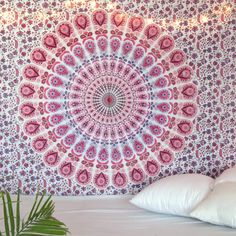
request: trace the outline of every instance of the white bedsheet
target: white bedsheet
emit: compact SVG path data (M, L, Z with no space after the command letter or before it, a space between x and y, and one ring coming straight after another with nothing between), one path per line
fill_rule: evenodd
M173 236L177 235L182 236L236 236L236 229L225 227L216 226L198 221L194 219L152 213L138 208L129 203L130 196L94 196L92 197L54 197L56 208L55 217L66 223L70 230L72 236L78 236ZM32 197L23 196L22 200L24 211L26 211L31 205L33 200Z

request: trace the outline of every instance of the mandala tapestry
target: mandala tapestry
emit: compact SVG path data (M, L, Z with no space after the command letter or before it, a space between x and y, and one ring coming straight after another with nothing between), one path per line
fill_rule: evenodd
M233 59L229 57L236 51L230 42L236 39L231 30L225 28L234 26L231 13L227 18L220 18L218 24L199 15L195 18L199 24L191 26L186 19L179 22L180 27L176 27L178 11L185 12L175 0L176 8L167 3L161 5L150 3L146 6L137 1L137 6L129 1L125 4L121 1L114 1L113 7L106 8L96 5L87 9L75 1L71 1L68 7L65 1L33 3L28 2L24 4L19 1L10 5L20 9L21 13L14 12L12 22L1 31L2 42L1 49L1 128L3 132L0 137L1 147L0 186L14 192L19 187L25 193L31 193L45 188L49 193L61 195L120 194L135 193L155 180L171 174L196 172L215 176L228 166L234 165L235 133L233 125L235 121L235 88ZM174 25L155 21L157 12L160 16L174 10ZM37 4L43 9L48 11L46 15L38 15ZM201 11L201 4L196 2L192 6L193 11ZM11 10L6 8L7 3L3 1L2 6L4 13ZM229 19L228 25L223 25L222 21ZM226 39L219 40L224 34ZM215 7L220 4L214 1ZM28 16L24 11L31 12Z

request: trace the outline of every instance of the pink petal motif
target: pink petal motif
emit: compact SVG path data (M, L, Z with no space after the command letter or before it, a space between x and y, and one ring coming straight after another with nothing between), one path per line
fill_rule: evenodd
M50 89L50 91L49 89L47 93L48 97L48 98L53 99L58 99L61 95L61 94L58 90L54 89Z
M168 164L172 163L173 159L173 154L168 150L162 150L164 151L160 151L159 154L158 159L161 163L165 165L170 165Z
M133 56L135 60L137 60L143 57L145 53L145 52L144 48L140 47L137 47L134 51L134 55Z
M158 137L159 136L162 134L162 130L160 126L155 125L151 125L150 127L150 131L153 132L151 133Z
M175 50L175 51L171 53L170 58L170 62L177 66L178 65L182 64L185 60L185 55L183 51L179 50Z
M192 71L190 67L183 67L179 69L178 72L178 78L179 78L183 81L187 81L191 79Z
M49 79L49 84L53 86L58 87L63 86L63 82L61 78L57 76L50 76Z
M42 137L39 137L35 139L32 144L35 150L39 152L40 152L46 149L48 145L48 143L47 139L46 139Z
M67 69L64 65L60 64L55 66L55 71L58 75L62 75L63 76L68 75L68 73L69 73Z
M46 53L46 52L41 49L36 49L32 52L31 57L32 55L32 59L35 63L39 63L40 64L46 61L47 54Z
M23 73L24 73L25 77L30 80L34 80L39 76L38 69L34 66L26 66Z
M128 159L132 159L133 155L133 153L132 149L128 146L126 145L123 149L123 154L125 159L130 160Z
M155 118L156 122L161 125L165 125L168 121L168 120L167 116L163 114L158 114L160 115L156 115Z
M120 44L120 39L118 38L112 38L110 42L110 45L113 52L115 52L120 48L121 42Z
M46 35L43 39L43 45L47 48L51 50L52 49L56 48L58 43L58 40L56 36L55 35L49 34L50 35Z
M35 90L33 86L25 84L25 85L22 86L20 90L22 96L26 98L30 98L31 97L35 94Z
M84 57L84 51L82 47L81 46L77 46L73 48L73 52L75 56L81 59L85 58Z
M161 100L166 100L170 99L171 95L171 92L169 90L165 89L162 90L157 93L157 98Z
M82 141L76 144L74 149L76 153L80 155L84 152L85 148L85 143L86 142Z
M169 36L165 36L161 38L160 38L159 42L160 48L161 50L168 51L172 50L174 47L174 42L173 38L172 38Z
M94 161L95 160L96 154L97 152L95 147L93 146L91 146L86 152L85 158L90 161Z
M68 23L62 23L58 28L58 32L60 35L61 36L66 38L71 36L71 35L73 31L73 30L70 24Z
M95 52L95 43L91 40L87 40L85 43L85 47L88 52L92 54Z
M160 171L160 167L158 163L156 161L152 160L153 161L147 161L147 163L145 167L146 171L147 171L148 175L153 176L154 176Z
M25 132L29 135L34 135L38 133L39 132L40 124L38 122L34 121L30 121L26 123L25 128Z
M93 21L95 25L97 25L101 26L107 22L107 13L103 10L97 10L99 11L95 11L93 14Z
M185 98L190 99L194 98L196 94L197 90L196 86L192 84L188 84L184 86L181 92L184 96Z
M51 151L49 152L44 156L44 160L48 166L56 166L59 162L60 158L59 157L58 152Z
M35 111L35 106L34 108L33 104L29 103L25 104L23 104L20 108L20 113L25 117L30 117L34 115Z
M65 54L63 57L63 61L64 61L66 65L71 66L75 66L76 64L75 60L73 56L69 54Z
M62 137L68 132L69 128L69 126L67 125L61 125L56 128L56 133L57 135Z
M157 39L157 38L160 34L160 29L157 25L153 24L149 25L148 25L145 30L145 34L147 37L147 39L151 39L153 40Z
M107 150L103 148L98 154L98 161L100 161L102 163L106 163L108 160L109 156Z
M127 182L127 178L125 174L123 173L117 172L113 177L113 181L114 185L118 188L121 188L125 186Z
M113 24L117 27L122 26L125 24L125 15L121 12L114 12L111 17L111 20Z
M162 112L167 113L171 111L171 105L168 103L164 102L157 105L158 110L160 110Z
M63 115L55 114L56 115L52 115L50 118L51 123L56 125L57 124L61 123L64 118L64 116Z
M154 140L152 136L152 135L147 134L143 134L143 140L145 144L150 145L152 144Z
M119 150L115 148L112 150L112 154L111 157L113 162L117 162L121 161L121 154Z
M160 66L156 66L152 68L150 72L150 74L152 77L156 77L161 75L162 71L162 67L161 69Z
M136 140L134 142L134 150L138 153L142 153L144 151L144 147L142 143Z
M178 136L175 137L170 139L170 147L175 151L181 151L183 149L184 145L184 139L180 137L176 137Z
M155 60L153 56L149 55L150 56L145 57L143 63L143 67L146 67L144 68L149 67L153 65Z
M94 182L97 187L100 188L105 188L108 184L109 183L108 180L108 176L101 172L102 173L97 174L94 178Z
M165 77L160 77L162 78L158 78L155 83L155 86L158 88L162 88L167 86L168 82L167 78Z
M187 117L194 117L196 113L197 109L196 110L196 105L194 104L188 103L190 104L186 104L182 107L181 111L182 109L183 114Z
M142 170L140 169L138 169L134 168L130 174L130 175L132 182L136 183L140 183L142 182L144 178L144 174Z
M99 37L97 41L98 47L99 47L101 51L105 51L107 48L108 43L106 38L104 37L100 37L100 39Z
M133 48L133 43L132 42L127 40L128 41L125 41L122 48L123 52L125 55L129 53L129 51L130 53Z
M64 142L66 146L71 146L75 143L76 137L74 134L69 134L71 135L66 136Z
M77 29L81 29L85 30L89 25L89 17L85 14L81 14L77 16L76 16L75 20L76 26L79 28Z
M59 168L59 172L63 177L70 178L73 174L75 170L75 167L71 164L73 163L67 162L63 162L65 163L60 164Z
M129 22L129 26L132 30L133 31L141 31L141 28L142 30L144 24L144 20L140 17L132 17Z
M76 175L76 180L79 184L83 185L87 185L91 180L91 173L89 172L85 169L81 170L79 170Z
M192 129L192 125L190 121L183 121L179 123L178 126L178 131L183 135L187 135L191 133Z

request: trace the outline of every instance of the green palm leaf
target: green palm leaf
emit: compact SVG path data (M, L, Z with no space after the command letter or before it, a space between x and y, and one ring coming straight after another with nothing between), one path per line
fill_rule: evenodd
M3 215L4 219L5 231L6 236L10 236L10 232L8 219L7 206L7 205L4 194L2 194L1 197L2 197L3 207Z
M3 233L7 236L31 236L38 235L36 236L56 235L54 236L61 235L65 235L69 232L67 228L64 223L58 220L51 215L53 215L55 207L50 195L44 202L44 199L46 194L44 191L40 198L38 192L36 195L35 200L27 219L20 224L21 219L20 218L20 195L18 191L16 202L12 201L10 194L7 192L1 194L2 201L3 205L3 217L5 229L5 232L0 231L0 236L3 236ZM13 206L14 202L16 205L15 214L14 216Z
M18 189L17 195L16 210L16 232L19 232L20 228L20 192Z
M7 191L6 193L7 200L8 206L8 213L10 224L11 232L11 236L14 236L15 232L15 222L13 210L12 201L9 193Z

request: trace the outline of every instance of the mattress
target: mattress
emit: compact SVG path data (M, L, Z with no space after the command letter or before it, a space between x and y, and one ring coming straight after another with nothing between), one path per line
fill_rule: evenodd
M189 218L173 216L162 214L158 214L140 209L129 203L131 196L90 196L86 197L54 197L55 205L56 206L55 217L63 221L69 228L71 235L76 236L162 236L172 236L176 235L187 236L225 236L236 235L236 229L232 229L227 227L213 225ZM32 197L23 196L22 200L24 215L31 205L33 201Z

